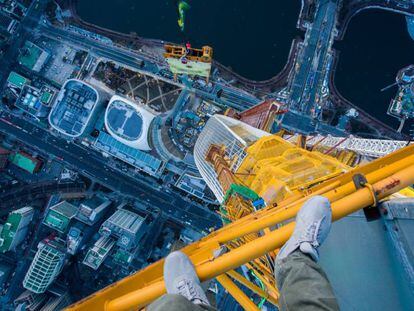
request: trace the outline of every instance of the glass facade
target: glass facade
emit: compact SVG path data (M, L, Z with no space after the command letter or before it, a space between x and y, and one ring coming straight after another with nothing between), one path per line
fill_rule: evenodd
M206 156L211 145L225 146L228 154L226 155L232 160L243 159L244 149L256 141L261 137L270 135L270 134L235 119L222 115L215 115L209 119L209 120L200 135L195 145L194 154L196 165L202 176L220 203L224 199L224 194L216 174L212 165L206 161ZM236 163L240 161L235 161Z

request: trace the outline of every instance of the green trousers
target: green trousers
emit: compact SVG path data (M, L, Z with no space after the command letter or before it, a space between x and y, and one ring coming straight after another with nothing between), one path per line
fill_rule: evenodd
M285 311L293 311L298 310L302 311L331 310L339 310L339 308L334 293L327 277L321 267L308 256L297 250L283 260L276 263L275 270L275 275L280 293L279 304L279 309ZM198 311L205 310L214 310L212 307L193 304L182 296L166 294L151 304L148 308L149 311L187 311L194 310Z

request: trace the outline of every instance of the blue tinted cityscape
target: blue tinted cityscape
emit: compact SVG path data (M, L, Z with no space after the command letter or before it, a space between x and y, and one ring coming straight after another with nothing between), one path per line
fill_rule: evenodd
M301 191L399 151L412 144L414 133L414 1L396 0L182 1L0 0L0 310L63 310L91 295L158 262L170 253L216 232L245 215L232 218L226 204L235 193L248 202L253 212L274 208L295 191ZM321 264L329 275L342 310L412 310L414 306L414 190L407 188L395 195L396 199L407 198L408 202L379 208L380 218L370 223L362 211L351 214L333 226L332 235L321 250ZM314 155L322 173L316 170L304 179L312 161L296 163L277 178L287 183L282 186L257 172L275 162L258 162L269 155L256 150L254 142L272 135ZM218 310L244 310L224 286L213 279L208 288ZM244 265L237 271L263 291L266 285ZM277 310L270 300L251 298L260 310ZM293 152L282 156L288 161L300 156ZM301 179L306 188L293 187L293 182ZM258 183L273 183L271 188L259 188ZM214 156L212 146L221 146ZM282 150L273 148L274 156ZM249 289L240 287L250 297Z

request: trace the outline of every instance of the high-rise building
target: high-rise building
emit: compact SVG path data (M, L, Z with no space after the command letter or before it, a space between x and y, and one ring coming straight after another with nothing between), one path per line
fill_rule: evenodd
M81 228L74 226L69 229L66 239L67 247L67 252L72 255L75 255L82 245L82 241L84 240L84 236L82 231Z
M86 200L80 204L78 214L76 215L76 219L88 225L92 225L101 219L104 214L109 206L110 206L112 202L106 198L98 195Z
M235 160L231 163L232 170L236 169L244 159L246 154L244 149L256 141L261 137L269 136L269 133L235 119L222 115L213 115L206 124L195 145L194 154L196 164L203 178L213 192L220 203L224 197L224 192L222 186L217 178L218 176L214 169L213 165L206 160L207 155L211 145L219 145L225 147L225 152L227 157Z
M51 207L50 207L43 222L47 226L51 228L56 230L61 233L65 233L67 230L71 220L75 217L78 211L78 207L71 204L66 201L63 201Z
M29 225L33 217L34 211L32 207L24 207L10 213L5 224L2 226L0 234L0 254L8 251L15 250L16 246L20 244L24 239L27 233Z
M65 261L66 255L63 241L56 239L46 239L39 243L37 252L23 281L23 287L35 293L44 293L52 282L53 282L61 271Z
M95 270L97 270L107 257L112 249L115 243L115 240L111 237L105 236L101 236L95 243L93 247L88 251L82 263L90 267Z
M145 227L144 218L135 213L123 209L119 209L103 223L99 231L102 235L107 236L111 236L117 239L117 245L123 249L128 250L136 247L141 237L143 236Z

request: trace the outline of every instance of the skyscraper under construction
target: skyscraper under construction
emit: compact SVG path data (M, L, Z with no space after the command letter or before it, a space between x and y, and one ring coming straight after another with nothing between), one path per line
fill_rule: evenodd
M274 277L274 258L293 231L295 224L293 220L303 203L313 195L323 195L331 201L333 222L362 209L369 219L378 214L378 203L385 199L392 199L395 193L400 192L399 197L410 196L413 192L408 187L414 183L414 145L403 146L400 142L393 142L395 152L374 160L387 143L370 141L365 149L358 149L355 144L350 154L355 154L361 150L372 157L365 157L366 164L354 167L349 166L350 159L346 156L333 156L336 149L348 139L327 139L331 144L324 148L323 137L310 146L305 136L297 135L284 138L297 140L290 142L278 135L273 135L229 116L215 115L209 119L195 146L194 156L198 169L220 203L219 213L224 227L181 250L191 258L201 281L216 279L235 299L245 310L258 310L263 299L277 306L279 296ZM128 310L145 306L166 292L163 277L163 261L159 261L72 306L69 310L86 310L97 307L107 310ZM241 288L246 289L255 295L249 298Z

